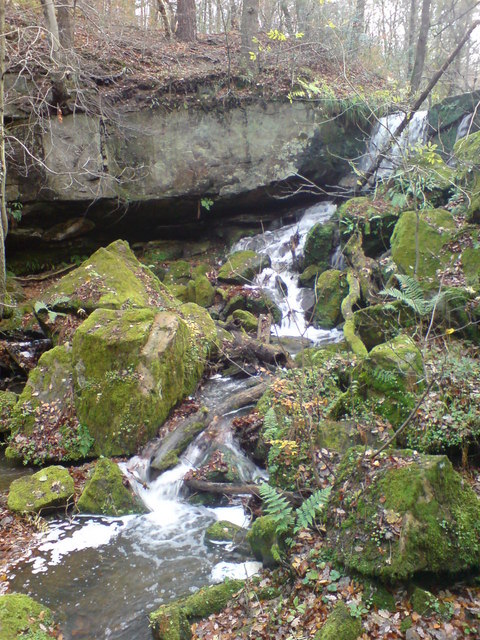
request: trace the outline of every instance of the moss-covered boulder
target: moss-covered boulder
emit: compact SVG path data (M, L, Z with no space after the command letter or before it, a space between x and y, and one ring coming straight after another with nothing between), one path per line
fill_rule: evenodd
M22 460L26 463L43 464L47 462L77 460L85 457L90 451L92 440L85 423L80 423L76 415L73 386L73 366L71 349L66 346L58 346L44 353L39 360L38 365L30 372L28 380L16 404L12 409L10 422L11 436L6 453L8 457Z
M223 584L216 585L202 588L192 595L178 600L170 604L162 605L149 616L151 629L155 640L190 640L191 636L190 624L197 620L205 618L214 613L218 613L224 609L233 595L241 589L244 583L240 580L226 580Z
M355 370L352 377L360 383L359 391L378 412L395 426L400 424L407 416L415 404L417 393L422 390L424 378L423 364L421 352L410 337L404 335L400 335L390 341L376 346Z
M11 416L13 408L16 405L18 398L17 394L9 391L0 391L0 435L9 432L11 428Z
M191 267L190 263L184 260L178 260L173 262L169 263L166 269L166 273L164 278L164 282L169 285L172 284L187 284L191 277Z
M43 300L49 307L64 310L74 310L83 309L88 312L98 308L121 309L136 307L152 307L173 309L178 306L178 302L169 291L147 267L139 262L126 242L117 240L105 248L101 248L79 267L63 277L43 294Z
M151 467L160 472L163 472L176 466L180 461L180 456L197 435L205 428L205 423L200 421L191 421L185 420L177 426L175 430L171 432L163 438L160 448L156 452L151 462Z
M227 323L235 325L237 327L244 329L246 333L255 334L257 333L258 324L258 320L251 312L240 309L236 309L227 319Z
M314 265L318 268L321 273L329 268L329 259L334 249L336 226L335 222L331 221L324 223L317 223L311 228L307 235L304 248L304 268Z
M8 508L13 511L21 513L28 512L36 512L65 507L72 502L74 493L74 484L73 479L65 468L60 466L49 466L32 475L25 476L13 481L10 485L8 499Z
M315 640L356 640L363 632L362 625L360 620L352 616L347 606L340 600L335 606L322 627L315 636Z
M205 367L206 361L217 353L220 346L220 340L216 326L212 318L206 309L194 303L191 302L183 304L177 312L188 328L188 345L187 350L191 357L184 363L185 387L191 391L195 388L204 371Z
M251 284L256 275L271 264L270 258L266 255L257 253L253 251L239 251L229 255L225 263L218 272L218 280L230 284Z
M0 638L3 640L18 640L22 638L36 640L47 640L57 637L54 619L52 612L48 608L26 595L14 593L0 596Z
M313 288L319 275L325 271L328 267L321 266L317 265L310 265L300 274L299 278L299 282L300 286L305 287Z
M245 529L233 523L226 521L218 521L211 524L205 531L205 541L208 543L217 543L226 542L231 543L233 542L238 543L245 539L246 533L247 533Z
M190 332L185 321L172 313L146 309L122 311L103 309L97 309L79 328L74 336L73 345L75 400L78 419L87 426L94 440L91 453L96 456L103 455L108 456L134 453L140 445L152 438L175 404L192 391L203 370L204 360L200 349L193 351Z
M142 502L133 492L129 486L128 482L115 462L107 458L102 458L96 464L76 505L79 512L83 513L116 516L121 516L130 514L145 513L147 510Z
M365 196L353 198L345 202L338 208L337 212L342 240L348 239L354 231L359 230L363 237L363 248L367 256L377 256L390 249L390 240L394 227L399 215L399 209L386 199L379 196L373 199Z
M245 310L256 316L263 314L271 314L274 324L279 324L282 319L282 313L280 309L268 294L248 289L240 293L236 293L227 300L222 316L227 319L236 310Z
M452 252L448 247L448 243L452 240L455 227L455 222L451 213L442 209L419 211L418 238L418 267L416 275L419 279L426 279L435 280L437 270L446 267L452 259ZM395 228L391 241L392 257L399 270L406 275L414 275L416 260L416 215L414 211L407 211L402 214Z
M213 304L215 297L215 290L208 278L204 275L199 275L195 280L191 280L187 288L187 294L189 298L189 301L194 302L198 305L205 308L209 307Z
M338 471L335 485L330 498L327 520L327 541L337 559L349 569L371 577L378 577L387 583L408 580L417 573L436 574L453 574L477 568L480 563L480 501L474 492L455 471L446 456L429 456L406 450L384 453L377 457L374 465L364 449L351 449L346 455Z
M276 531L276 522L272 516L261 516L254 521L250 530L247 535L247 540L250 545L253 555L257 560L262 562L264 567L272 567L278 564L280 560L280 549Z
M368 351L378 345L386 342L394 338L400 333L402 329L412 326L415 322L415 317L412 310L398 302L394 302L389 304L382 304L372 305L365 308L355 311L353 315L356 332Z
M315 326L326 328L332 328L339 324L342 320L341 307L341 303L348 293L348 285L345 273L338 270L331 269L324 272L318 277L315 290L316 300L312 321Z
M373 447L380 447L388 434L386 430L379 431L376 425L368 426L359 424L352 420L337 420L326 419L319 422L315 431L315 444L320 448L339 453L344 453L350 448L357 445L367 444Z
M457 141L454 147L454 155L456 159L456 181L462 188L466 190L469 197L467 212L469 220L476 223L480 222L480 132L475 132Z

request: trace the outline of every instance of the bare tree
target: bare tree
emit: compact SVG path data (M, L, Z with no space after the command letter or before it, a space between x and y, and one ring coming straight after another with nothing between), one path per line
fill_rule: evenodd
M6 272L5 249L5 241L8 231L8 221L6 203L6 178L5 133L4 123L5 103L5 88L4 84L5 72L5 4L6 0L0 0L0 222L0 317L2 317L4 309L6 289Z
M243 0L243 6L241 24L241 49L244 60L249 61L250 57L250 52L252 49L252 39L257 35L258 31L259 0Z
M427 50L427 44L430 27L430 12L431 0L423 0L422 5L420 28L416 49L415 59L410 84L410 89L412 95L419 89L424 69Z
M195 0L178 0L177 9L177 25L176 36L178 40L185 42L191 42L195 41L197 37L196 18L196 9Z

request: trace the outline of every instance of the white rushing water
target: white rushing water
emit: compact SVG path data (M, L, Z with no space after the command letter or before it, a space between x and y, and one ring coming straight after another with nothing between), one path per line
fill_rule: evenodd
M316 329L308 324L307 311L314 303L313 290L299 286L299 274L295 267L296 262L301 258L308 232L316 223L326 223L336 210L336 205L331 202L322 202L308 208L298 222L240 240L232 247L232 251L251 250L270 256L271 266L257 275L252 286L268 293L282 311L282 323L273 327L272 334L281 337L304 337L316 343L333 342L341 338L342 334L337 330Z
M387 177L400 165L406 153L418 143L425 143L428 130L428 111L422 111L415 112L410 123L402 133L398 141L393 144L382 161L376 174L377 179ZM360 171L366 171L383 151L389 140L405 117L405 113L394 113L379 119L372 132L367 151L360 161L359 166Z

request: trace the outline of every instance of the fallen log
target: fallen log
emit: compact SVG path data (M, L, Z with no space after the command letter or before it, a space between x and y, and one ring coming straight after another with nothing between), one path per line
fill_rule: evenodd
M231 496L236 495L252 495L260 499L259 485L251 484L247 484L237 485L225 483L216 483L192 478L184 480L184 485L194 492L209 493ZM287 491L278 490L294 507L300 505L304 500L300 494Z
M232 344L227 347L226 356L230 361L246 361L248 362L257 361L264 364L290 368L294 368L294 364L289 355L281 345L272 345L265 342L261 342L239 332L233 332L234 340Z

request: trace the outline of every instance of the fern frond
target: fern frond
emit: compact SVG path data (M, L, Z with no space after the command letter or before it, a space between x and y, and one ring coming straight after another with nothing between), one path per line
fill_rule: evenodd
M329 498L331 491L331 486L323 489L318 490L302 503L302 504L296 511L296 524L293 532L296 533L302 529L305 529L311 527L317 517L324 508Z
M277 439L278 435L278 424L275 412L272 406L267 412L264 417L263 430L263 434L266 441L273 440Z
M266 483L262 483L259 488L260 495L264 504L264 510L266 514L272 516L276 525L276 532L279 536L288 532L292 527L294 523L293 508L281 493Z

